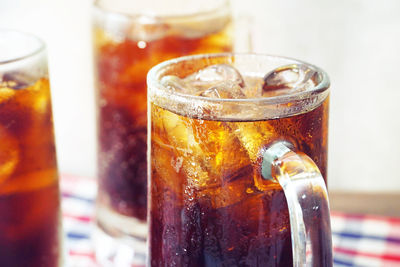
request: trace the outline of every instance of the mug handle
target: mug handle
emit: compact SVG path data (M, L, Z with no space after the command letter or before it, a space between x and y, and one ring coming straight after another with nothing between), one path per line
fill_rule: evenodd
M293 258L293 266L297 267L304 266L314 266L331 267L333 263L332 256L332 243L328 195L325 183L317 166L308 156L301 152L295 152L290 149L291 145L285 142L277 142L262 152L262 163L261 170L262 178L266 180L273 180L279 183L283 189L287 202L289 213Z

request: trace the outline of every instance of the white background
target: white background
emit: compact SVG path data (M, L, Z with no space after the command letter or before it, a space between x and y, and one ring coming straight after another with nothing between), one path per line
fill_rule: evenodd
M234 12L249 16L252 20L252 27L254 51L289 56L308 61L325 69L331 77L331 102L329 142L329 183L331 189L361 191L400 191L400 114L399 110L400 94L400 0L338 0L334 1L320 0L289 0L285 1L259 0L235 0ZM95 118L90 29L91 1L87 0L0 0L0 28L13 28L36 34L46 41L48 48L59 166L60 172L89 176L95 176Z

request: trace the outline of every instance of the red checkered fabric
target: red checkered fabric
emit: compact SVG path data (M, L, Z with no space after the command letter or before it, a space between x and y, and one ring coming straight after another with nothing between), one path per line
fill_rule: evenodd
M332 225L334 252L334 260L335 266L369 266L373 267L384 266L400 266L400 218L394 218L364 215L347 214L336 212L332 212Z
M393 267L400 266L400 218L394 218L363 215L348 214L336 212L332 212L332 226L334 253L334 267L352 266L373 267ZM65 236L65 255L67 267L99 267L95 260L93 245L90 238L92 233L93 223L94 200L96 192L96 184L95 179L78 177L69 175L62 175L61 180L62 195L63 225Z

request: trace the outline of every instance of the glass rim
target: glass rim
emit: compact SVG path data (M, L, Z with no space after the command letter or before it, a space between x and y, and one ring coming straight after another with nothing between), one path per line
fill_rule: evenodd
M36 35L22 31L19 30L9 29L0 28L0 33L6 33L17 34L23 37L28 39L33 40L38 43L38 48L35 49L31 51L24 53L20 53L22 54L21 56L17 56L9 59L3 60L0 59L0 65L4 65L21 61L28 59L37 55L45 51L46 49L46 45L44 41Z
M147 80L148 91L152 93L152 95L165 97L166 94L181 100L195 101L199 101L203 103L234 103L243 104L254 103L270 105L273 104L280 104L292 102L294 100L303 100L316 95L322 94L325 92L329 92L330 82L329 78L326 72L320 68L312 64L289 57L257 53L234 53L226 53L204 54L192 55L175 58L160 63L152 67L148 73ZM316 70L321 76L321 80L315 87L310 90L295 92L291 94L287 94L269 97L248 98L240 99L216 98L206 97L187 94L171 91L160 83L160 75L161 71L171 65L178 64L185 61L190 61L207 58L219 58L238 57L248 57L276 59L286 60L291 62L291 64L303 64Z
M170 19L184 19L189 18L194 21L196 18L211 15L217 13L225 8L229 8L230 4L230 0L220 0L221 4L211 9L202 11L194 12L190 12L179 14L168 15L164 14L160 15L143 12L133 12L131 13L123 10L111 9L106 7L102 4L102 0L94 0L93 7L105 12L112 14L116 14L120 15L134 19L135 18L139 18L144 16L148 16L156 18L165 19L169 20Z

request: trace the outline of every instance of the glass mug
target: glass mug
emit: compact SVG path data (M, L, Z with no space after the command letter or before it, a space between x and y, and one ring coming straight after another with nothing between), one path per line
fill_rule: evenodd
M61 232L60 199L55 144L54 140L52 110L47 64L46 51L44 43L35 37L27 34L9 30L0 30L0 51L4 52L0 56L0 265L9 267L30 266L47 266L52 267L61 266Z
M147 144L147 98L146 75L151 67L167 59L191 54L221 52L231 52L233 47L232 34L232 19L228 0L186 1L178 0L168 1L152 0L148 1L104 0L97 0L94 5L94 14L93 29L95 76L97 101L98 149L98 172L99 182L96 213L97 229L96 234L98 241L96 250L101 262L108 262L110 258L118 258L119 246L125 251L129 246L137 248L134 256L140 264L146 249L145 242L147 235L147 163L146 158Z
M251 54L211 54L178 58L164 62L151 69L148 75L149 121L149 231L148 266L332 266L332 252L329 207L325 183L322 177L326 177L329 92L329 79L324 71L312 65L297 60L280 57Z

